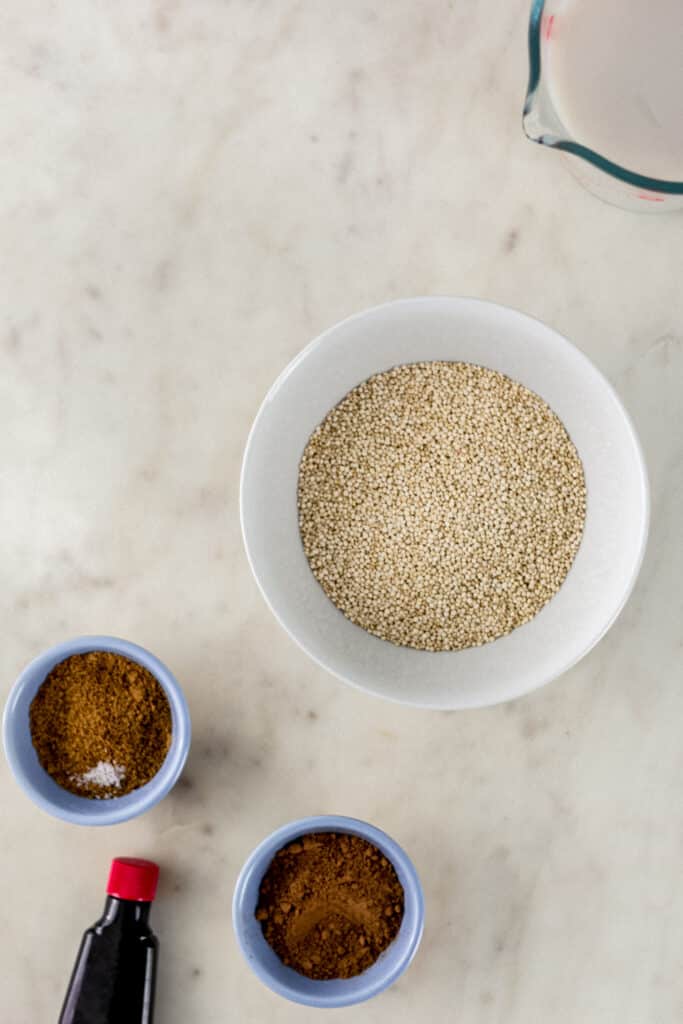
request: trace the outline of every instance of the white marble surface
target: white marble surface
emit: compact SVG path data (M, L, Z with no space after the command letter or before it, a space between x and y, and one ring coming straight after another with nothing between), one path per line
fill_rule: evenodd
M158 1024L313 1020L316 1015L273 996L247 971L232 937L228 908L236 875L249 849L275 826L296 816L327 810L365 817L391 832L413 856L427 889L427 928L419 957L394 989L346 1016L362 1024L452 1020L478 1024L673 1024L683 1018L681 577L682 441L675 419L683 370L682 217L641 217L604 206L577 187L556 155L533 146L521 134L527 0L495 5L478 0L298 0L55 0L5 0L0 11L1 182L0 433L1 696L34 653L69 635L102 631L130 637L157 652L182 679L191 707L196 735L183 785L145 818L113 829L83 830L52 820L30 805L0 765L2 1020L14 1024L55 1021L81 930L98 914L109 858L121 852L156 857L164 873L154 921L162 942ZM519 703L477 713L420 713L362 696L329 679L286 639L256 592L242 552L237 513L238 468L246 431L265 390L289 358L321 329L353 311L392 297L421 293L472 294L520 307L566 333L608 374L632 412L644 443L653 485L652 541L635 595L607 639L563 679Z

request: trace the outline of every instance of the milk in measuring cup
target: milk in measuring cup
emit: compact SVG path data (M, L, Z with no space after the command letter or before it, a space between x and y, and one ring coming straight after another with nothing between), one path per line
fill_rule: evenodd
M549 85L556 111L573 138L607 159L641 175L668 181L683 181L683 0L566 0L545 30L553 39L547 49L547 68Z

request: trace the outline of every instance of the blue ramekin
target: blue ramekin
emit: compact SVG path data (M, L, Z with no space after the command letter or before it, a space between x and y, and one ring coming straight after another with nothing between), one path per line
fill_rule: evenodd
M166 666L147 650L129 641L108 636L85 636L63 642L43 652L22 671L8 697L3 718L3 740L7 759L14 777L30 798L47 813L71 823L90 826L111 825L131 819L145 812L161 800L175 784L184 766L190 746L191 728L188 707L178 683ZM31 740L29 720L29 709L34 696L53 667L70 656L91 651L105 651L117 653L142 665L154 675L168 698L172 719L172 735L171 746L159 771L148 783L126 795L101 800L78 796L60 787L41 766Z
M294 1002L320 1008L338 1008L362 1002L378 994L395 982L411 963L421 940L424 918L424 900L421 885L414 866L400 846L378 828L357 819L332 814L304 818L281 827L264 840L251 854L242 869L236 884L233 901L233 925L239 946L248 964L260 980L273 991ZM316 832L331 832L356 835L375 845L393 865L404 891L404 915L398 935L372 966L358 976L348 979L321 981L309 979L285 966L265 940L260 923L255 918L261 881L275 854L288 843L304 835Z

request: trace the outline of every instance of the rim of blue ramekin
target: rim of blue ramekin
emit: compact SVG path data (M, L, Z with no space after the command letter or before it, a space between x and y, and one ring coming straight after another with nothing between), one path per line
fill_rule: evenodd
M191 740L191 722L188 706L178 681L168 668L150 651L128 640L106 635L86 635L64 641L43 651L22 670L7 698L3 716L3 741L6 757L13 776L29 798L46 813L70 823L89 826L113 825L135 818L155 806L174 786L186 762ZM55 783L55 799L46 797L26 774L20 760L17 738L20 730L29 730L28 714L21 722L18 707L28 687L39 689L35 679L43 672L41 683L55 665L73 655L98 650L109 651L127 657L148 669L161 685L169 701L172 718L172 734L171 745L162 766L150 782L126 795L105 800L77 797L78 809L61 806L58 795L66 792ZM69 803L73 802L74 794L69 794Z
M424 896L417 871L404 850L382 830L362 820L340 815L314 815L291 822L277 829L264 839L250 854L242 867L235 886L232 911L233 927L241 953L256 976L271 990L293 1002L319 1008L338 1008L363 1002L386 990L405 972L416 954L424 930ZM405 928L409 929L404 955L383 973L377 969L392 946L364 973L345 980L312 982L289 968L283 968L288 979L287 984L275 977L258 952L246 940L242 921L248 916L251 921L257 907L246 906L246 893L255 876L262 878L277 851L300 836L321 831L344 832L360 836L378 847L395 867L404 890L404 914L400 932ZM338 994L325 995L325 987L334 985ZM371 981L367 981L369 970L374 972ZM269 949L263 937L263 951Z

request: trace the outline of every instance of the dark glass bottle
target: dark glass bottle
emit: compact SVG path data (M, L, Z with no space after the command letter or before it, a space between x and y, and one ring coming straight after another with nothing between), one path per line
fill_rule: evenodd
M108 893L103 916L84 934L58 1024L152 1024L158 942L148 924L149 910L155 894L159 867L152 862L133 858L116 858L112 863L107 889Z

